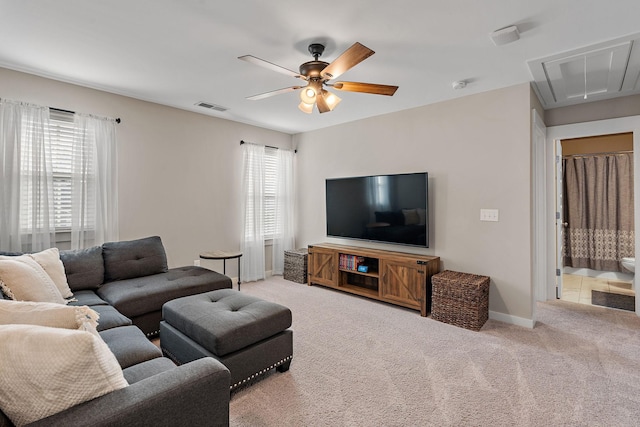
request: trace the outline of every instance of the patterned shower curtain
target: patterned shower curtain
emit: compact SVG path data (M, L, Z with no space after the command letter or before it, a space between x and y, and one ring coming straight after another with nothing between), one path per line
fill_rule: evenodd
M604 155L591 155L568 157L563 160L564 180L564 215L566 226L564 230L564 266L577 268L587 268L603 271L624 271L619 261L624 257L634 257L634 232L633 153L616 153Z

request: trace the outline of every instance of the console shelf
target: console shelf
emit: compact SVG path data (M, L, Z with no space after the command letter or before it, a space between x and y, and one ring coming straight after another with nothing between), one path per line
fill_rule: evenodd
M439 271L439 257L323 243L308 246L308 285L315 284L417 310L425 317L429 312L431 305L431 276ZM368 266L368 272L357 271L358 264Z

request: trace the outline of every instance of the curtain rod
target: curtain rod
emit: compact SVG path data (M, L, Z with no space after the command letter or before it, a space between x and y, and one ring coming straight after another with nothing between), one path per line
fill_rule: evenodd
M267 148L276 149L280 149L279 147L271 146L267 145L263 145ZM241 140L240 143L240 145L247 143L243 140ZM293 150L295 154L296 152L297 154L297 150ZM249 144L251 144L250 142Z
M563 158L580 157L592 156L603 155L609 155L622 154L633 153L633 150L621 150L623 151L602 152L593 153L589 153L573 154L563 155Z
M72 114L73 114L77 113L74 111L57 108L53 107L49 107L50 110ZM118 124L121 123L121 119L119 118L117 118L113 120Z

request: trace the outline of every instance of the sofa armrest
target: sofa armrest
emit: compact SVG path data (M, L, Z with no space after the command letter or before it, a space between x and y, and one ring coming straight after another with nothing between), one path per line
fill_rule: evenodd
M202 358L150 377L100 397L73 407L59 413L33 423L29 426L54 426L89 425L93 427L102 426L171 426L181 425L196 426L229 426L230 374L225 366L213 358Z

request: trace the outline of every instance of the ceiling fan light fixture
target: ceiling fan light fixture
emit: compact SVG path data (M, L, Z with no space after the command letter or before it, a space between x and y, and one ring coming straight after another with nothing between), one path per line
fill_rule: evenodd
M321 94L330 110L331 111L341 102L341 98L340 98L336 95L328 91L324 90L322 90Z
M314 104L310 104L306 103L303 101L302 100L298 106L299 109L305 113L310 114L312 113Z
M311 104L315 103L316 93L316 92L312 87L308 86L301 91L300 96L302 102L307 104Z

